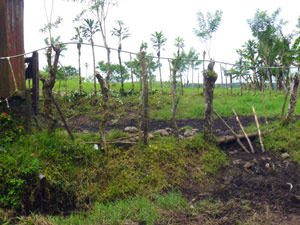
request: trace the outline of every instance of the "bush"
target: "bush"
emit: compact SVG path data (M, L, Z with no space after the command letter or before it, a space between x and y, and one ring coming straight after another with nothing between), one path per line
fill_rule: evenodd
M17 140L20 135L24 134L24 130L23 126L18 125L16 121L12 119L11 115L8 114L4 112L0 114L0 147L3 147L8 144L16 140Z

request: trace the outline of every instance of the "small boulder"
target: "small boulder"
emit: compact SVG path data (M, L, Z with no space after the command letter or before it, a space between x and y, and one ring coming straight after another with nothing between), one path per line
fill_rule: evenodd
M159 134L163 137L169 136L169 134L167 130L165 129L160 129L155 131L154 130L153 135L155 135Z
M124 132L131 133L137 133L138 132L138 128L131 126L132 127L128 127L124 128Z
M287 153L283 153L282 155L281 153L281 157L282 159L286 159L290 157L291 156Z
M184 136L185 137L189 137L194 136L198 133L199 129L191 129L193 130L188 129L186 131L185 129Z
M270 168L270 164L268 163L266 163L265 166L265 168L269 169Z
M248 169L253 166L253 163L249 162L247 162L242 166L246 169Z
M242 164L243 161L240 159L235 159L237 160L233 160L233 165L238 165Z
M168 127L164 129L169 133L172 133L173 131L173 129Z

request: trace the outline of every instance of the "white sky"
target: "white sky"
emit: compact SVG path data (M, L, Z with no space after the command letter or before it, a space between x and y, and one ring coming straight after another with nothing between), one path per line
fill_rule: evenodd
M300 2L296 0L253 0L249 1L239 0L188 0L184 1L176 0L119 0L119 5L111 10L108 19L107 29L110 31L115 24L115 20L122 20L129 29L131 34L130 37L123 42L123 49L133 52L138 52L141 42L144 41L148 43L148 52L154 52L151 46L150 38L152 33L162 31L167 39L165 50L161 54L162 57L172 57L176 50L174 46L174 39L179 36L185 40L185 50L188 51L192 47L202 54L205 49L204 45L200 41L193 33L193 28L197 28L197 12L200 10L205 13L209 11L213 12L219 9L223 10L223 17L218 31L213 35L211 51L212 58L218 61L233 63L239 58L235 51L236 49L241 47L248 39L252 38L247 19L253 18L256 9L267 10L271 14L278 8L282 9L280 17L289 22L285 29L286 34L294 30L297 23L297 19L300 15ZM38 31L47 23L44 8L43 0L24 0L25 4L25 53L45 46L43 39L48 36ZM53 30L53 36L61 35L62 42L69 42L71 38L75 33L74 27L79 25L72 22L76 15L84 8L84 4L70 2L59 0L54 0L53 21L60 15L64 20L60 28ZM75 45L68 47L68 51L63 54L66 56L61 59L62 64L77 67L77 50ZM92 62L90 45L83 48L82 65L83 69L82 73L85 74L84 62L88 62L90 66L88 73L91 74L91 68ZM96 61L106 60L104 49L98 48L96 54ZM117 37L111 37L109 33L108 43L110 47L117 48ZM168 80L168 67L165 61L163 73L164 80ZM45 65L46 61L41 51L40 53L40 61L41 67ZM95 44L103 45L100 35L95 38ZM51 0L46 0L48 14L50 14L51 4ZM129 56L124 54L122 57L125 61L129 60ZM117 53L113 52L112 57L116 59Z

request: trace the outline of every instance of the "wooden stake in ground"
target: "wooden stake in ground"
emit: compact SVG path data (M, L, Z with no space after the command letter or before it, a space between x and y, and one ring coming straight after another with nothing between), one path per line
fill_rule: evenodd
M145 145L148 145L148 139L149 129L148 131L149 123L149 110L148 91L148 81L146 68L145 57L145 53L143 50L141 53L141 66L144 83L143 100L143 106L144 112L143 119L144 137L143 141Z
M72 133L67 124L63 114L60 108L53 95L51 91L50 94L50 95L54 104L55 104L57 110L60 116L65 128L67 131L71 139L74 140L74 137Z
M132 56L130 52L130 73L132 85L132 93L134 93L134 81L132 67Z
M240 85L240 94L242 97L243 93L242 78L242 61L240 58L240 63L239 61L240 67L239 81Z
M265 151L264 146L262 141L262 137L260 128L259 123L256 112L254 106L252 106L252 108L254 115L255 120L258 132L260 143L263 154Z
M238 122L240 127L242 131L245 136L250 148L252 153L255 153L254 149L250 140L246 132L245 131L245 130L241 122L240 121L238 116L235 110L234 109L233 107L232 110L236 118L237 122Z
M207 52L203 51L203 72L202 70L203 78L203 96L205 99L205 73L204 75L205 71L205 57L206 53Z
M218 77L217 73L213 70L215 63L212 59L208 66L208 70L204 73L204 101L205 102L204 107L204 121L203 126L204 134L204 138L209 141L213 141L213 105L214 89L215 83Z
M220 70L221 78L222 92L223 98L224 96L224 88L223 77L222 70L222 66L220 63Z
M172 117L171 119L172 123L172 126L174 130L174 134L177 141L179 140L179 136L178 129L175 116L176 116L176 111L179 100L178 99L176 91L176 74L179 66L180 56L180 50L179 48L177 52L177 56L175 60L175 61L172 62L173 66L172 71L172 84L171 89L172 91L173 105L171 113Z
M233 89L232 76L232 71L230 71L230 86L231 92L231 96L233 96Z
M243 149L245 152L250 153L247 149L242 143L240 140L240 139L237 133L235 133L233 129L228 125L218 113L214 110L214 112L218 117L224 124L232 133L236 138L236 139L238 143Z
M102 141L103 145L103 149L105 150L107 149L106 136L105 129L106 131L106 126L108 119L108 105L109 95L108 97L109 90L105 81L101 75L100 74L96 74L96 77L98 81L100 84L102 95L102 102L103 113L101 121L99 127L99 131Z

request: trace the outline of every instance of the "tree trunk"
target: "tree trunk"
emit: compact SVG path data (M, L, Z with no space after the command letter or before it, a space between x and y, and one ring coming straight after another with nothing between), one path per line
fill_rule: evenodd
M161 93L162 95L163 93L163 85L161 71L160 57L159 55L158 60L159 71L160 79Z
M96 79L96 70L95 59L94 44L93 40L91 40L92 48L93 61L93 65L94 79L94 94L97 95Z
M203 78L203 96L205 99L205 86L206 88L205 81L205 57L206 53L204 50L203 55L203 72L202 70Z
M232 76L232 72L230 72L230 86L231 92L231 96L233 96L233 89Z
M108 105L109 95L108 97L109 90L106 85L105 81L101 75L100 74L96 74L96 78L97 78L101 88L102 98L102 104L103 112L101 121L99 125L99 130L100 136L102 140L103 148L105 150L107 149L106 136L105 129L106 131L106 126L108 119Z
M240 59L240 74L239 78L240 86L240 94L242 97L243 93L242 80L242 70L241 63L242 63Z
M181 87L181 95L183 96L184 95L183 86L182 73L180 73L180 77Z
M288 125L291 121L294 113L297 102L297 92L299 84L299 75L297 72L294 77L292 79L290 94L290 101L288 107L286 119L283 121L281 125L284 126Z
M269 81L269 94L270 96L273 89L272 81L272 77L271 73L270 68L267 68L268 77Z
M121 88L120 92L121 96L124 96L124 80L122 67L121 54L121 50L122 48L120 43L118 50L118 56L120 69L121 83Z
M173 65L172 78L172 92L173 104L171 113L172 117L172 125L174 130L174 134L177 141L179 140L179 134L177 125L176 120L176 113L178 102L179 102L176 91L176 77L177 69L180 58L179 49L177 55L177 56L175 61Z
M194 73L193 64L192 67L192 92L194 95Z
M204 137L206 140L211 141L213 140L213 99L215 82L216 82L218 76L217 75L214 71L213 69L215 62L211 61L208 66L208 70L206 71L204 75L205 81L205 86L204 91L205 89L204 99L205 103L204 108L204 121L203 123Z
M149 58L148 68L149 80L150 88L150 92L152 96L152 82L151 67L151 63Z
M77 44L78 54L78 63L79 79L79 95L82 95L82 87L81 72L81 44L79 43Z
M132 86L132 93L134 93L134 81L132 67L132 56L130 52L130 71Z
M54 87L56 81L57 67L61 50L61 46L60 45L56 46L53 46L48 48L47 53L47 59L49 71L49 79L43 78L41 80L43 84L42 90L44 99L44 110L47 120L48 129L48 133L53 133L55 130L56 125L57 121L54 119L52 109L52 100L51 96L53 87ZM55 52L55 56L53 64L53 66L51 60L52 52L52 48Z
M143 108L144 112L143 119L144 137L143 141L145 145L148 145L148 141L149 125L149 109L148 90L148 81L146 68L145 57L145 51L141 52L141 66L143 77L144 82L143 101Z

